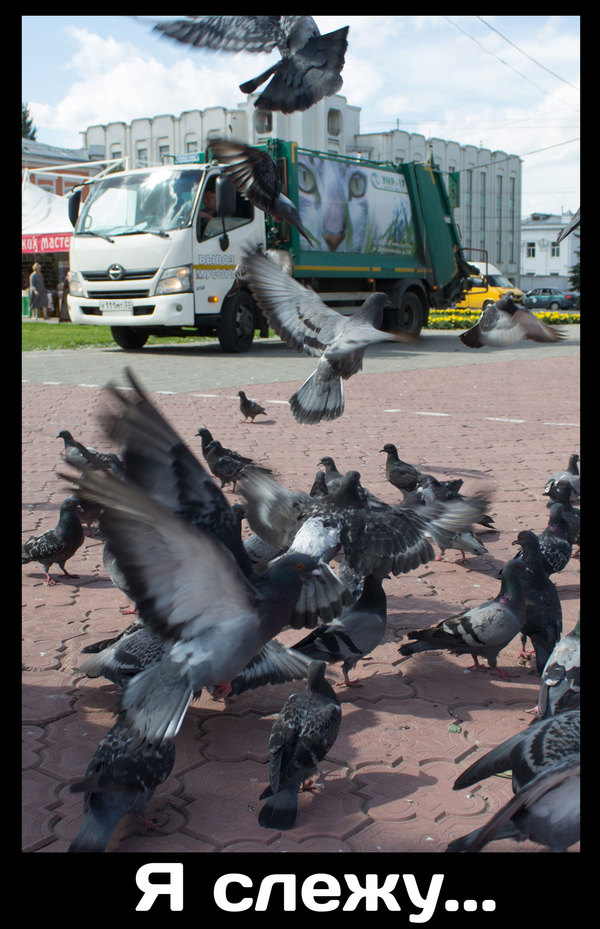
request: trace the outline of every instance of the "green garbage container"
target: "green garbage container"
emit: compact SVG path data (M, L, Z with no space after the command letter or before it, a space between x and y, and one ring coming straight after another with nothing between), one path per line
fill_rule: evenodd
M24 293L22 295L22 317L31 317L31 310L29 304L29 295Z

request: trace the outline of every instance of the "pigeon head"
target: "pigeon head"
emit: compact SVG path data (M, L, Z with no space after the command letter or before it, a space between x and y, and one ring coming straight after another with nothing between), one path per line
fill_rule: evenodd
M65 441L70 442L74 439L72 435L69 431L65 430L61 430L57 436L57 438L61 438Z
M381 452L390 453L395 453L398 451L397 450L396 446L390 443L386 443L380 451L381 454Z
M518 311L519 307L513 299L511 295L507 295L497 302L496 306L501 310L511 315Z

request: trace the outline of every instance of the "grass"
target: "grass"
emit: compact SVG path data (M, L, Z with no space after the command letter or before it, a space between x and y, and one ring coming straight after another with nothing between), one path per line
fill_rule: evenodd
M27 321L22 323L22 351L69 349L109 346L115 346L109 327ZM480 315L480 311L456 311L448 310L440 311L430 310L428 329L463 330L471 327ZM580 313L540 312L535 315L552 325L580 324ZM164 337L150 336L146 345L161 344L179 344L187 341L191 338L197 341L212 340L201 336L184 337L180 336ZM270 336L274 334L270 329Z

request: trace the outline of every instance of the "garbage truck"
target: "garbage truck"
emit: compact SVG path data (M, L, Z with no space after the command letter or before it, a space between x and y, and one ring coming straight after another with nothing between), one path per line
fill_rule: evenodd
M236 270L248 248L288 251L295 279L313 288L327 305L349 315L374 291L386 291L392 306L382 328L403 328L416 336L426 324L430 307L443 308L461 299L473 270L466 262L442 175L437 165L412 162L398 165L302 149L295 141L269 140L257 148L267 149L278 166L283 192L294 202L310 239L301 236L296 228L257 209L234 189L224 167L211 157L210 148L193 162L179 162L111 173L89 183L85 200L80 187L73 193L68 207L74 228L70 250L69 312L72 323L109 326L116 344L127 350L141 349L150 335L216 336L224 352L243 352L250 349L256 332L265 337L269 332L267 322Z

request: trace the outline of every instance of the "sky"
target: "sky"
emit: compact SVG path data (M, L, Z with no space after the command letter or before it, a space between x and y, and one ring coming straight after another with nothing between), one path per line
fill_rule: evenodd
M344 82L341 92L350 104L361 107L360 132L383 132L397 128L438 138L502 151L522 157L522 217L534 212L558 213L580 207L580 16L467 16L314 16L322 34L349 24L349 45L342 74ZM82 147L81 132L91 125L198 109L216 105L234 109L246 99L237 85L261 72L280 57L278 53L262 54L214 52L190 48L162 37L152 29L152 22L170 17L93 16L23 16L22 21L22 100L28 103L40 143L73 148Z

